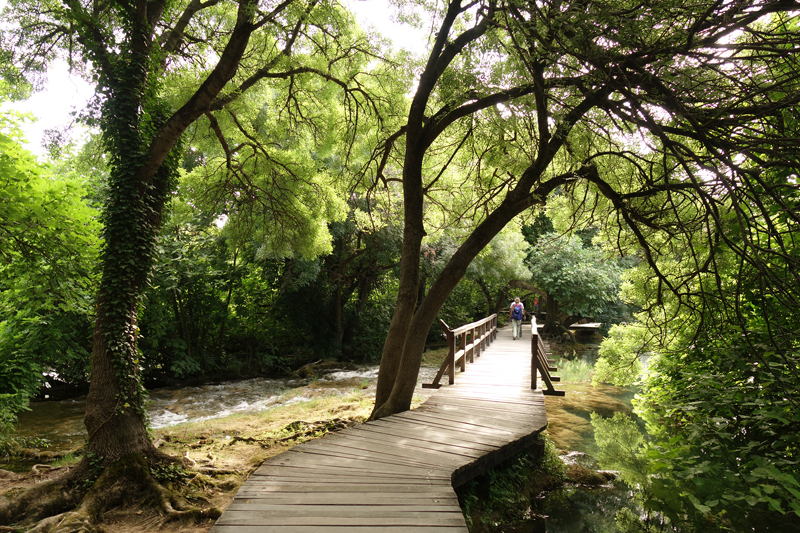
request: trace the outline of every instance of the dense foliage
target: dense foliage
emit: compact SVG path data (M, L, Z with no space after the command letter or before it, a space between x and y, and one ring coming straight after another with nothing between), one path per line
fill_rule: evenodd
M531 280L546 293L547 319L543 333L558 335L568 331L569 326L584 318L603 323L606 327L623 319L618 310L623 306L618 297L621 284L621 267L614 258L609 256L601 249L584 245L582 240L576 236L568 237L553 232L541 236L529 255L528 264L533 275Z
M641 265L627 274L626 297L644 309L636 324L615 328L603 345L596 378L626 384L639 379L642 355L646 361L638 407L647 422L648 437L634 447L630 461L640 465L629 481L646 488L650 506L664 513L678 529L789 531L800 525L800 418L798 388L800 373L800 336L794 324L800 304L798 229L798 167L793 163L766 165L756 158L742 160L742 172L736 175L731 188L721 189L713 199L718 215L708 229L708 240L691 233L676 242L667 241L653 265ZM779 125L768 124L788 137L798 137L796 106L784 113ZM707 270L692 275L693 266L703 260ZM785 152L788 159L797 157L796 149Z
M0 250L0 438L13 428L16 412L25 408L30 397L38 393L43 381L43 372L54 372L66 378L85 381L91 344L91 318L93 311L93 288L98 247L97 212L86 202L87 189L79 176L57 175L53 167L39 162L34 155L20 145L23 141L19 129L21 118L10 112L0 115L0 236L4 244Z

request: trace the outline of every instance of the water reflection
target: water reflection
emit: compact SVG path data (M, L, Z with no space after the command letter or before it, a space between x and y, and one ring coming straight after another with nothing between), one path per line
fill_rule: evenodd
M604 418L610 418L616 413L624 413L641 423L633 412L631 402L636 393L636 388L601 384L593 387L589 382L564 383L560 386L566 393L564 397L548 396L545 401L548 420L548 432L558 448L570 452L562 457L567 464L576 463L591 469L602 469L597 460L600 451L596 443L592 417L592 412ZM546 516L544 530L548 533L590 533L617 532L616 516L621 512L631 512L636 516L642 511L635 502L635 492L620 479L601 486L578 486L569 484L557 490L544 493L531 502L530 515ZM593 365L596 361L596 350L589 350L579 358Z
M625 388L602 384L593 387L590 383L565 383L560 386L566 393L564 397L548 396L545 401L548 420L548 432L558 448L583 452L594 455L597 451L591 419L591 414L595 412L604 417L610 417L617 412L632 414L631 402L637 391L633 388Z
M599 487L587 487L567 485L560 489L546 493L532 503L531 512L546 516L546 533L617 533L616 516L618 512L630 508L633 493L627 485L620 481L615 481Z

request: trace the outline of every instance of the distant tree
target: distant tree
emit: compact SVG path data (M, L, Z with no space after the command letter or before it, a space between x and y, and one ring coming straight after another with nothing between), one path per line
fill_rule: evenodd
M509 226L497 235L481 252L469 266L465 275L454 292L459 292L461 287L472 286L477 289L476 293L481 296L483 301L470 301L468 309L453 309L453 299L448 299L445 310L448 315L458 314L456 321L464 323L470 320L484 317L494 313L499 313L508 307L510 292L520 285L530 281L530 273L525 262L527 244L521 232ZM437 242L437 252L430 259L430 277L435 278L451 259L459 244L458 240L449 235Z
M549 335L558 335L567 334L572 338L568 330L571 325L584 318L596 319L602 315L608 305L619 299L619 292L621 285L621 268L599 248L584 247L582 240L574 236L562 236L556 232L540 236L528 259L528 265L532 273L532 282L546 293L546 321L542 332Z
M95 219L97 214L84 200L88 188L74 175L57 175L51 165L44 164L22 146L23 138L19 129L22 119L11 112L5 112L0 115L0 238L4 244L0 248L0 438L5 437L13 427L17 412L26 407L29 398L35 395L45 380L44 373L55 369L63 381L84 380L91 348L91 320L93 313L94 264L99 248L99 226ZM0 81L0 102L5 98L4 85Z

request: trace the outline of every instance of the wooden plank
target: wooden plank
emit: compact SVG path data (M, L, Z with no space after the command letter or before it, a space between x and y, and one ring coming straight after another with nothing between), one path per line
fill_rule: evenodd
M350 493L322 492L316 493L280 493L265 492L245 497L238 494L234 500L246 504L261 504L268 503L272 504L309 506L354 505L354 495ZM358 506L411 505L453 505L458 506L458 502L452 487L448 494L428 493L402 493L398 494L376 493L368 494L358 493Z
M387 464L443 468L447 466L455 466L464 462L450 454L439 452L425 452L421 451L411 454L390 446L376 444L370 445L363 443L359 445L351 441L344 441L340 443L332 443L320 442L302 449L306 452L323 453L339 457L356 458Z
M354 533L353 526L325 526L323 530L318 526L274 526L270 525L262 526L237 525L233 526L227 525L214 526L211 530L215 533L322 533ZM395 526L382 525L378 526L365 526L357 528L356 533L385 533L389 532L416 533L470 533L466 525L460 526L422 526L411 528L407 526Z
M389 473L399 473L412 475L416 475L423 478L431 472L446 472L450 470L445 467L435 468L383 463L378 465L365 463L364 461L355 459L333 456L329 454L305 452L305 453L295 452L291 449L275 458L270 462L277 465L290 464L298 464L294 461L299 460L329 466L350 466L354 471L373 472L377 471L379 466L380 470ZM282 457L287 454L302 456L298 459Z
M462 513L458 505L458 501L454 498L449 505L427 505L418 503L403 505L398 504L352 505L301 505L266 503L261 503L263 499L256 502L235 500L227 507L226 512L247 511L293 514L298 512L315 514L320 513L333 516L346 516L350 513L357 513L364 516L373 513L409 513L414 516L429 512L440 513Z
M430 414L432 418L437 418L470 424L492 429L501 429L508 430L511 435L521 431L525 431L530 428L530 424L504 419L496 415L487 415L484 413L475 413L460 409L452 405L444 404L440 404L435 406L421 406L418 411Z
M456 512L427 511L405 512L393 512L375 509L364 512L353 512L353 508L348 511L333 511L321 507L313 511L305 509L301 514L294 511L283 510L279 511L254 511L256 510L226 512L216 523L222 525L318 525L322 526L335 525L367 526L376 524L417 526L424 525L443 525L456 526L463 525L464 519L460 509L456 508Z
M462 420L455 420L449 417L443 417L442 414L436 411L422 411L416 408L416 410L398 414L381 421L391 425L407 425L411 426L417 423L436 427L453 431L465 431L481 437L499 437L504 443L507 436L513 435L515 431L494 427L488 427L477 424L472 424Z
M460 513L424 513L428 516L415 516L409 513L388 513L382 514L374 511L366 516L359 516L347 515L339 516L335 514L326 516L323 511L312 514L292 515L287 513L279 514L255 511L245 512L238 511L227 513L216 522L221 525L251 525L272 526L285 525L318 526L324 528L330 526L350 526L354 527L379 525L390 526L459 526L464 524L464 516Z
M432 442L425 438L417 438L401 437L389 442L385 439L375 438L369 438L370 434L382 435L368 428L360 429L353 428L347 433L341 433L340 437L347 438L343 441L335 441L343 445L348 445L352 442L352 447L378 451L387 449L386 453L417 458L423 456L437 458L443 453L454 457L454 461L459 456L466 458L473 458L482 454L481 450L471 449L456 445L452 442L438 443Z
M406 437L409 433L403 428L382 425L380 426L372 426L368 429L357 427L348 429L348 435L394 444L398 446L418 447L442 450L453 448L465 455L472 456L476 453L489 452L497 448L497 445L490 445L468 440L468 434L458 434L441 430L434 427L418 427L418 436L412 437ZM498 439L493 440L497 443L502 442Z
M212 529L212 533L316 533L320 532L347 533L468 533L453 488L532 444L547 422L542 391L530 391L530 344L498 339L494 344L485 344L480 358L469 364L466 373L458 375L458 383L442 387L419 409L361 425L298 446L265 462L242 486L231 504Z
M474 401L454 398L450 398L442 396L434 401L427 403L419 408L420 412L424 412L434 410L444 413L449 413L454 411L470 415L479 414L493 418L497 425L512 427L520 427L525 425L524 421L517 416L521 415L532 414L541 410L533 408L521 409L517 408L513 409L506 409L502 406L489 405L485 402Z
M347 493L376 493L380 494L393 493L401 494L406 493L418 494L425 493L446 494L450 484L445 484L437 486L418 483L406 484L393 484L389 485L374 483L340 483L324 482L310 483L272 482L264 480L254 480L253 482L241 488L239 492L244 497L267 492L294 493L317 493L334 492L338 494Z
M403 473L394 472L388 473L381 468L367 469L355 469L347 467L324 467L317 464L304 466L277 465L266 463L250 476L273 475L279 475L294 478L317 478L321 476L354 477L382 480L386 479L397 480L420 480L419 470ZM449 475L441 473L435 475L429 472L424 478L433 480L442 479L449 479Z
M352 484L352 483L394 485L412 483L419 484L421 479L408 477L404 478L392 477L348 476L343 475L334 477L320 476L267 475L258 475L258 477L254 478L254 482L283 483L310 483L319 482L323 480L328 483ZM428 479L428 482L433 485L439 484L447 486L450 482L450 476L434 480Z
M491 388L482 388L475 390L463 388L453 389L446 389L441 392L449 397L495 402L518 404L528 406L540 406L544 404L544 399L540 392L530 389L517 393L511 393L505 392L506 386L499 390Z
M476 426L465 425L461 430L456 427L457 422L449 422L438 419L432 419L430 422L426 421L419 421L421 426L428 426L423 430L431 435L431 439L444 439L449 437L455 441L460 442L467 439L471 440L471 445L478 445L482 446L486 449L498 449L505 445L509 439L514 437L514 433L504 433L502 438L495 436L469 431ZM393 424L394 428L388 428L387 431L401 432L410 425L402 423Z
M538 405L528 405L516 403L499 401L488 402L478 399L448 395L439 395L435 400L430 403L431 406L444 405L444 404L462 407L468 410L474 410L504 413L508 415L523 415L533 413Z

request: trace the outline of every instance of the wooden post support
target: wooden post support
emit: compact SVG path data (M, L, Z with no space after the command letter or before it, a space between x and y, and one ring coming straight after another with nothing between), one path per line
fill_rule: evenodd
M537 381L536 372L538 371L543 383L546 388L541 391L546 395L564 396L566 391L554 389L553 382L559 382L560 378L549 373L558 370L549 364L542 339L538 334L538 326L533 318L531 325L531 336L532 340L531 351L531 371L532 375L531 380L531 386L534 390L537 386Z
M538 358L539 343L538 330L535 317L532 317L531 326L531 389L537 389Z

